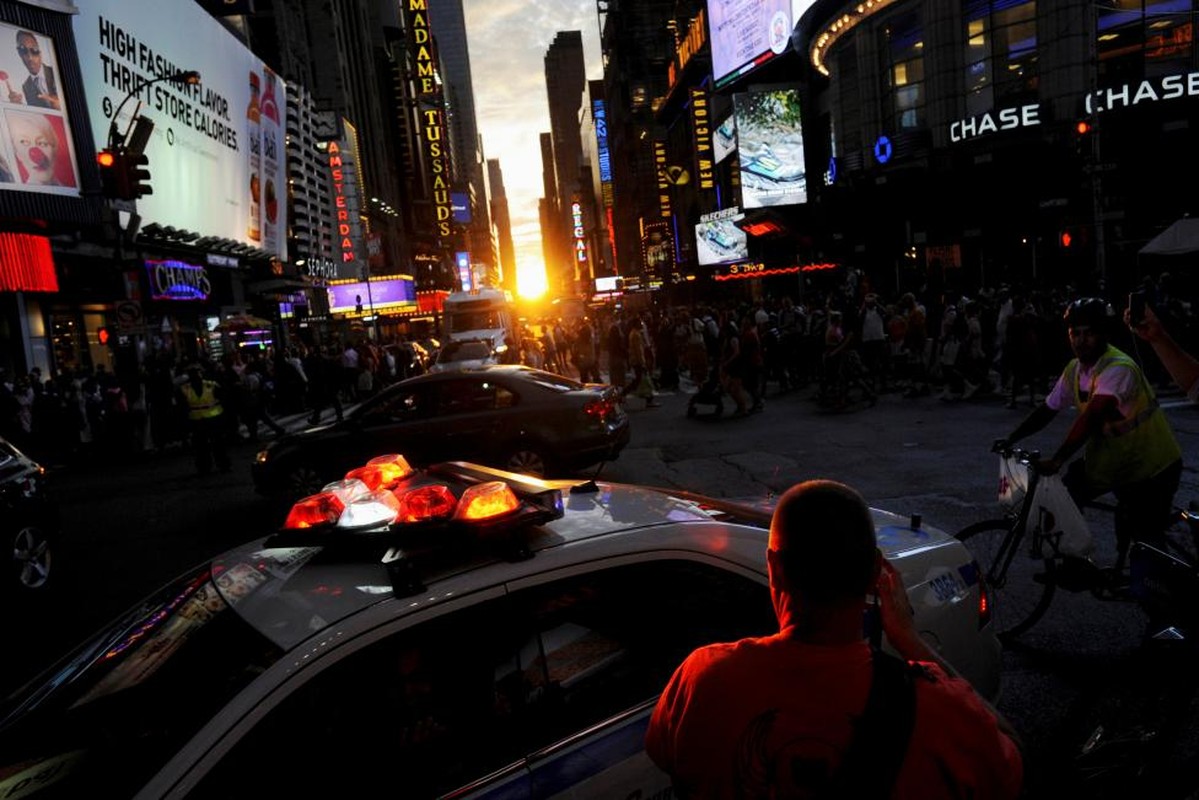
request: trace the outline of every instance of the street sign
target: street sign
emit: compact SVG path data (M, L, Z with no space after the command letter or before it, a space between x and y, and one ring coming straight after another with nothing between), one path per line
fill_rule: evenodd
M119 330L123 333L130 333L140 330L144 322L143 313L140 303L130 300L117 302L115 309L115 314Z

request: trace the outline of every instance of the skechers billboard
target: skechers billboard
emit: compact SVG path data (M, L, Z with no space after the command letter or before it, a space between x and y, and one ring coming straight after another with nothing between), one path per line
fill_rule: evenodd
M141 114L156 124L145 148L153 193L136 201L143 226L151 222L234 240L286 259L286 158L284 150L286 96L284 83L218 22L193 2L162 2L158 0L88 0L79 4L73 25L93 134L99 146L108 141L109 121L130 91L137 91L119 112L118 129L124 133L141 100ZM143 83L181 71L199 71L200 84L180 86L166 79L143 87Z
M807 197L804 154L799 95L795 89L735 94L734 99L738 150L741 175L742 209L807 203Z

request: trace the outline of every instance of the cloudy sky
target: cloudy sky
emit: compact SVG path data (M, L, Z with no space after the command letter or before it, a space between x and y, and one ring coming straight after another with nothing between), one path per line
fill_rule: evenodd
M602 77L596 0L463 0L479 129L483 139L486 157L500 159L512 223L522 291L545 282L537 204L542 192L539 135L550 130L544 68L545 54L557 31L581 30L589 80Z

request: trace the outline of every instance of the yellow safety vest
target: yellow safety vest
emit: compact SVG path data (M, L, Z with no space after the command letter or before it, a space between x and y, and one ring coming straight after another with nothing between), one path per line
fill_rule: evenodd
M189 420L198 420L216 417L221 415L223 410L215 392L217 384L211 381L203 381L203 390L197 395L190 381L183 386L183 393L188 405L188 414Z
M1130 414L1125 418L1105 422L1099 435L1088 439L1085 454L1086 477L1090 484L1106 489L1150 479L1181 458L1181 450L1164 413L1158 404L1152 388L1137 365L1127 354L1110 345L1092 370L1087 400L1083 400L1080 393L1078 359L1072 359L1065 369L1065 378L1073 388L1075 404L1083 413L1094 394L1099 374L1109 366L1123 366L1132 370L1138 383Z

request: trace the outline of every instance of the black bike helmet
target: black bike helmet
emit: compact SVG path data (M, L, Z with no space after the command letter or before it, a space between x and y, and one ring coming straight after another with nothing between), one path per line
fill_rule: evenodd
M1105 332L1115 315L1112 307L1105 299L1094 297L1085 297L1074 300L1067 305L1064 315L1064 321L1068 327L1088 326Z

